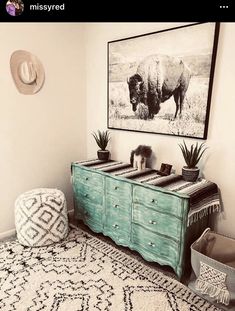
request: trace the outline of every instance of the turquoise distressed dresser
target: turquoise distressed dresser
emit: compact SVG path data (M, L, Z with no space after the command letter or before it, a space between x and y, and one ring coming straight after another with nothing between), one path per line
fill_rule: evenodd
M172 175L165 177L158 176L156 171L149 169L139 172L128 164L122 162L112 161L89 160L72 163L72 182L74 194L74 199L77 218L80 219L94 231L110 237L119 245L126 246L139 252L145 260L171 266L180 278L184 269L185 257L185 248L189 249L190 244L200 235L207 225L207 220L198 226L200 215L198 202L195 203L195 210L191 212L191 219L189 216L191 196L184 192L170 190L165 186L171 184L185 189L188 187L182 187L185 183L180 175ZM201 212L205 214L206 210L213 205L216 210L220 209L217 193L217 187L212 187L213 183L205 183L210 190L206 197L210 199L211 205L201 206ZM204 190L203 198L205 203L205 185L196 188Z

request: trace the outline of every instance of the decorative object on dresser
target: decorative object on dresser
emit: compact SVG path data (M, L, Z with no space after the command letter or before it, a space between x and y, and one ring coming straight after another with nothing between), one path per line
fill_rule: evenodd
M163 163L162 162L160 170L157 170L157 173L162 176L165 176L170 175L171 171L172 165Z
M188 286L201 297L216 305L222 309L230 311L235 310L235 239L233 238L227 237L212 231L208 227L200 237L200 238L191 245L191 257L193 272Z
M194 182L198 179L200 169L197 166L197 165L201 158L207 148L206 146L205 148L205 143L201 143L199 147L197 142L195 146L193 143L189 149L184 141L183 140L183 144L179 144L180 147L185 161L187 165L182 168L182 175L185 181Z
M18 239L21 244L27 246L46 246L58 242L67 236L68 232L68 221L66 199L62 191L57 189L45 188L37 188L22 194L15 200L15 221L17 236Z
M72 179L77 217L83 220L94 232L100 232L112 238L117 244L125 246L137 251L148 261L155 261L162 265L170 265L180 278L184 268L186 253L192 243L201 233L207 225L207 212L220 211L220 203L217 185L209 181L201 180L192 185L184 181L181 175L160 176L155 170L148 168L140 172L130 164L116 161L87 160L72 163Z
M106 148L110 139L110 134L108 130L104 131L102 131L98 130L98 133L94 133L92 134L96 142L100 149L97 152L98 159L107 161L109 159L110 153Z
M146 163L148 157L149 159L152 153L152 150L150 146L143 145L139 145L136 149L131 152L130 161L131 165L139 170L142 170L146 168Z
M0 311L24 311L28 310L33 311L60 311L64 310L73 311L106 311L138 311L142 310L153 311L183 310L188 311L220 311L215 307L199 297L185 286L157 269L148 266L133 256L129 255L107 242L97 238L80 229L71 228L68 237L58 244L40 248L32 248L21 246L17 240L0 243Z

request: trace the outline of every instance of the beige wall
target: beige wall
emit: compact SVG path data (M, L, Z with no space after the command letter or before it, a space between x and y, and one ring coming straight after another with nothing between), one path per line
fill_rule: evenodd
M206 143L209 147L207 154L201 162L202 172L206 178L217 183L221 190L222 197L225 211L221 216L216 219L217 224L216 228L219 232L227 234L235 237L235 228L234 224L235 214L235 193L234 189L235 173L235 124L234 120L235 110L235 97L234 93L235 77L235 44L234 40L235 24L226 23L221 25L212 99L208 138ZM182 25L173 23L127 23L103 23L95 24L86 24L86 85L89 86L86 91L87 109L87 125L88 157L95 157L97 148L91 133L94 130L106 128L107 98L107 41L118 39L126 37ZM156 157L153 166L159 169L161 162L172 163L177 173L181 173L181 168L184 163L178 144L183 138L153 134L111 130L112 139L110 149L112 153L112 158L124 161L129 161L130 151L140 144L146 144L151 145ZM186 139L186 143L193 143L197 140Z
M1 44L0 57L1 94L0 137L1 148L0 159L1 178L0 185L1 189L0 202L1 209L0 226L0 234L14 228L14 200L22 192L37 187L56 187L65 192L70 208L72 204L72 197L70 181L70 161L87 157L95 157L97 148L91 133L94 130L107 128L107 41L182 25L173 23L112 23L62 24L50 23L28 24L0 24L0 40ZM212 103L207 143L209 149L201 164L202 172L206 178L216 182L220 186L225 212L215 219L218 231L235 237L234 221L235 217L235 193L234 189L235 171L235 122L233 121L235 113L234 96L235 58L235 44L233 38L235 23L226 23L221 25L212 99ZM178 174L184 164L178 144L183 139L171 136L111 130L112 141L109 147L112 153L112 158L128 161L131 150L141 143L151 145L156 157L152 167L159 168L162 162L172 163ZM40 92L31 96L22 95L16 90L10 73L9 60L11 53L17 49L24 49L30 51L39 57L44 66L46 78L44 86ZM196 141L191 139L185 139L188 143Z
M86 151L86 108L84 96L84 59L83 24L58 24L54 23L46 24L17 24L13 24L0 24L0 40L1 44L0 55L0 95L1 112L0 117L0 169L1 173L0 186L0 234L14 228L14 201L20 193L38 187L51 187L61 189L66 195L69 207L72 207L72 197L70 181L70 162L85 157ZM41 91L34 95L22 95L16 89L10 73L9 60L12 52L18 49L22 49L32 52L41 60L45 70L45 83Z

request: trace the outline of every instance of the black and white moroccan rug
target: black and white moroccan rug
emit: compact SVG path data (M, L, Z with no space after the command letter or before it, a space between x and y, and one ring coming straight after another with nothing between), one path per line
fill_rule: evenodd
M37 311L41 310L50 311L94 311L98 310L117 311L171 311L215 311L219 310L197 296L179 282L147 266L105 242L79 229L72 228L66 239L60 243L45 247L37 248L22 247L16 240L0 244L0 311Z

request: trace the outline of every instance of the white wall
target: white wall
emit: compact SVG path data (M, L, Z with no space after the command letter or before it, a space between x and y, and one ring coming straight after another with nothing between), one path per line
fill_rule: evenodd
M234 92L235 78L235 43L233 39L235 30L235 24L231 23L221 24L221 26L212 98L208 137L206 144L210 147L201 163L202 170L204 177L217 183L220 188L222 196L225 212L215 219L217 223L216 229L220 232L235 237L235 228L234 224L235 216L235 193L234 189L235 173L235 124L234 120L235 110L235 98ZM107 125L107 42L118 39L140 34L178 26L184 24L174 23L95 23L91 24L87 24L85 29L86 39L86 77L87 125L88 157L95 157L97 148L93 138L90 133L99 129L105 129ZM153 167L158 168L162 162L173 164L176 173L181 173L181 169L184 163L178 143L182 142L182 138L153 134L111 130L112 141L109 148L112 154L112 158L124 161L129 161L130 151L140 144L144 144L151 145L157 159L153 163ZM187 143L193 143L197 140L185 139Z
M97 147L90 133L94 130L107 128L107 41L182 25L178 23L111 23L63 24L53 23L0 24L0 78L1 99L0 128L0 142L1 146L0 161L1 176L0 185L1 192L0 199L0 234L14 228L14 200L22 192L37 187L56 187L65 192L70 208L72 205L72 197L70 181L70 162L87 157L96 157ZM207 143L209 149L201 164L202 171L205 177L217 183L220 186L225 212L216 218L218 231L235 237L235 193L233 184L235 179L235 124L234 120L235 108L234 102L235 52L235 44L233 38L235 23L225 23L221 25L212 98L212 102ZM184 162L178 144L183 139L171 136L111 130L112 140L109 148L112 153L112 158L128 162L130 151L142 143L151 145L156 157L152 167L159 168L162 162L172 163L176 172L180 173ZM44 86L38 94L28 96L20 94L16 89L10 73L9 61L11 53L18 49L24 49L36 54L44 65L46 78ZM196 141L191 139L185 139L188 143Z
M83 24L66 24L48 23L32 24L28 23L8 24L0 24L0 40L1 44L0 55L0 103L1 107L0 120L0 169L1 173L0 184L0 234L14 228L14 201L20 193L38 187L51 187L61 189L66 195L69 207L72 207L72 194L70 182L70 162L85 157L86 151L86 108L84 94L84 57ZM10 73L9 60L12 53L20 48L32 52L41 60L45 70L45 83L40 92L34 95L22 95L17 91Z

